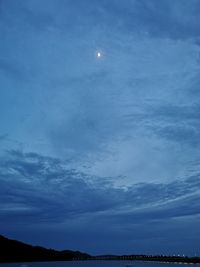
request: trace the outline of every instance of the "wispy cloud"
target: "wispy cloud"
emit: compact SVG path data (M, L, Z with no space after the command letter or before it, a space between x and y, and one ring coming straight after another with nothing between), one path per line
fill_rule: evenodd
M115 188L111 183L99 184L98 177L94 179L84 174L68 168L67 164L57 159L43 156L33 153L23 153L19 151L10 151L1 161L1 213L6 213L15 216L27 215L28 221L46 220L50 223L51 219L61 221L65 221L72 216L81 216L84 214L102 214L103 217L117 216L123 221L128 223L127 217L141 218L141 220L145 218L149 220L170 217L193 215L200 213L199 206L194 204L198 199L200 181L198 176L188 178L182 181L177 181L166 184L160 184L146 183L136 184L126 189ZM12 209L9 208L13 205Z
M125 189L116 187L108 180L101 181L103 177L90 177L86 174L78 172L70 167L67 162L33 153L24 153L20 151L9 151L1 158L0 171L0 181L1 185L0 192L0 208L1 228L4 233L11 233L10 222L15 221L15 236L18 232L23 237L21 230L22 226L25 234L24 241L34 233L37 238L36 242L49 231L55 234L65 233L70 241L70 248L78 246L82 249L104 251L103 242L103 236L99 234L104 227L105 235L112 240L116 240L116 245L111 245L108 240L108 249L121 252L122 247L117 243L118 237L122 243L127 242L131 250L134 243L138 243L137 252L147 251L148 253L155 251L158 243L166 241L164 251L173 251L173 247L169 249L171 242L182 242L186 238L189 245L193 242L193 246L197 243L195 231L186 232L186 227L193 227L200 214L199 199L200 174L191 175L184 179L171 182L166 184L158 183L137 183ZM97 238L98 242L92 248L87 244L80 246L83 236L94 242ZM178 230L181 236L178 240L173 239ZM59 248L65 248L66 244L59 241ZM41 242L46 245L49 239L45 237ZM150 241L154 244L149 250L148 245ZM73 239L78 234L80 238ZM170 232L166 233L166 227ZM37 233L41 233L40 238ZM145 246L140 243L145 242ZM89 227L92 223L93 227Z

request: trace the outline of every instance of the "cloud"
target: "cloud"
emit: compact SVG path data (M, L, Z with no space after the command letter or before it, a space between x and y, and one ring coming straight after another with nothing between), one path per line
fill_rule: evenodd
M123 221L128 223L127 215L134 218L147 219L161 219L163 216L168 217L193 215L199 213L198 205L194 205L195 201L197 202L198 192L199 176L189 178L183 181L178 181L167 184L153 184L148 183L134 184L126 190L114 187L109 183L99 183L98 178L94 179L67 167L67 164L57 159L43 156L33 153L23 153L19 151L9 151L5 157L1 161L0 172L1 170L1 214L7 212L8 215L27 217L31 221L44 220L49 222L52 220L64 221L71 217L81 216L91 214L101 214L106 217L119 216ZM191 210L191 203L193 207Z
M127 1L126 4L123 4L118 1L113 1L108 3L102 0L105 13L107 14L107 18L111 17L113 22L120 28L126 31L132 32L145 33L151 36L169 38L176 39L199 38L199 31L198 26L199 22L198 11L200 8L199 2L195 0L188 3L188 1L181 1L177 0L172 2L166 0L159 2L154 0L148 1L143 1L138 0L134 1Z
M146 243L153 242L152 253L156 251L158 242L166 242L165 250L170 249L170 243L179 241L190 237L185 233L187 226L195 223L200 215L199 202L199 196L200 176L199 172L181 180L175 180L166 184L158 183L137 183L125 189L113 185L108 177L92 177L71 168L70 164L59 159L45 156L35 153L28 153L12 150L1 156L0 173L0 223L3 233L19 238L27 242L46 245L64 249L66 247L82 249L93 252L98 251L104 252L109 250L118 253L127 252L122 246L124 242L129 244L130 252L134 244L138 242L137 249L138 253L143 251L150 252L148 246L142 245L142 241ZM175 241L173 233L178 230L182 237ZM90 242L82 245L81 240L87 236ZM106 236L109 238L107 247L102 246ZM15 221L15 232L10 228ZM65 234L68 239L68 243L62 239ZM115 240L117 245L111 244L109 240ZM58 243L55 235L62 237ZM94 240L98 240L92 248L89 244L94 244ZM170 233L165 234L167 227ZM195 237L194 230L191 235ZM104 228L105 237L102 232ZM117 240L121 240L120 245Z
M2 205L3 213L6 212L6 205L13 205L13 210L7 209L8 213L12 212L16 206L25 205L27 210L16 208L16 211L20 217L28 212L27 216L32 219L33 221L35 216L40 220L40 215L42 220L47 216L46 220L51 220L51 218L56 218L58 220L66 218L70 215L107 209L116 205L118 201L114 193L112 200L108 200L106 188L96 188L86 182L80 173L62 166L60 161L56 159L45 157L32 153L23 154L23 153L16 151L11 151L8 158L2 162L1 167L1 196L4 200ZM30 217L29 210L33 210L32 216ZM10 199L10 202L5 201L5 199ZM52 208L54 212L52 216ZM41 207L41 202L43 203Z
M135 244L132 239L142 237L149 245L151 237L157 240L156 227L163 238L168 238L161 232L166 230L168 221L176 226L172 229L182 226L180 233L185 231L187 222L193 217L195 226L199 212L198 206L199 170L199 14L199 2L195 0L185 1L128 0L124 2L113 0L55 1L21 0L17 2L2 0L0 8L0 31L3 38L0 44L0 56L1 82L0 101L1 131L10 137L1 136L1 149L9 152L1 155L0 172L1 176L0 213L3 221L2 226L8 229L11 221L15 220L19 230L23 219L23 226L32 227L32 232L46 227L64 229L68 227L73 232L84 230L91 233L90 240L94 240L92 234L103 242L98 233L107 226L107 234L117 242L117 234L128 237L135 230L129 245ZM95 56L96 51L102 51L103 57L99 61ZM89 230L91 223L95 228Z
M151 37L179 39L199 38L199 30L198 26L199 22L198 11L200 7L198 0L192 0L189 4L186 0L182 1L177 0L172 2L165 0L161 2L154 0L146 1L134 0L129 0L124 3L115 0L109 1L95 1L87 0L82 3L71 1L53 1L43 1L42 4L38 1L18 1L18 4L2 1L1 6L2 19L10 26L13 22L24 30L28 29L41 32L48 31L57 34L60 32L64 33L65 31L70 32L70 38L74 34L88 33L88 27L92 33L96 29L99 35L93 37L97 42L105 32L110 32L110 29L120 34L123 32L130 34L145 34ZM25 20L27 25L22 25ZM10 9L10 13L5 11ZM13 16L14 13L18 16Z
M185 105L179 105L167 104L169 105L163 104L162 106L158 106L150 107L148 113L141 118L147 120L144 122L150 130L152 130L157 136L161 138L165 138L170 141L174 141L178 143L183 143L186 145L193 146L195 147L199 145L199 131L200 131L198 119L199 117L199 104L190 102L188 103L185 102ZM151 124L148 122L151 121Z
M0 137L0 141L2 141L7 140L8 136L8 134L1 134Z
M18 80L20 78L22 78L22 73L19 68L15 65L16 64L12 62L12 63L9 61L4 59L0 59L0 67L1 71L2 71L6 74L12 77L13 79L13 77Z

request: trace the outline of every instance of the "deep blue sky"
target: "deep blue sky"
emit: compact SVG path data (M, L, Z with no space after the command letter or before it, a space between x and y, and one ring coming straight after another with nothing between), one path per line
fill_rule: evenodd
M60 249L76 249L95 254L106 253L129 253L200 254L200 164L200 0L0 0L0 233L27 242ZM97 52L101 52L101 58L97 57Z

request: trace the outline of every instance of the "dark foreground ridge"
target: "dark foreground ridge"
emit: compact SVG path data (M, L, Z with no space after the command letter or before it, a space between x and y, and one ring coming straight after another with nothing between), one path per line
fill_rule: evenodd
M66 261L73 260L82 259L82 260L90 258L90 254L82 253L78 251L73 251L69 250L59 251L51 249L47 249L39 246L34 246L30 245L14 240L9 239L4 237L5 236L0 235L0 262L23 262L44 261Z
M77 251L73 251L69 250L58 251L53 249L48 249L38 246L34 246L27 244L14 240L9 239L1 235L0 236L0 262L23 262L46 261L59 261L82 260L126 260L149 261L169 262L186 263L200 263L200 257L183 257L179 256L143 255L123 255L119 256L115 255L110 255L92 256L88 254Z

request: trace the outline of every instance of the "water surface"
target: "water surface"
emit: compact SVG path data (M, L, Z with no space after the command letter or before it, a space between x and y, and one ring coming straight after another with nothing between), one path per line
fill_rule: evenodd
M0 264L0 267L50 267L126 267L126 265L131 264L135 267L175 267L175 263L170 263L150 262L143 262L133 261L135 262L127 261L63 261L61 262L43 262L23 263L6 263ZM178 263L179 267L185 267L185 264Z

